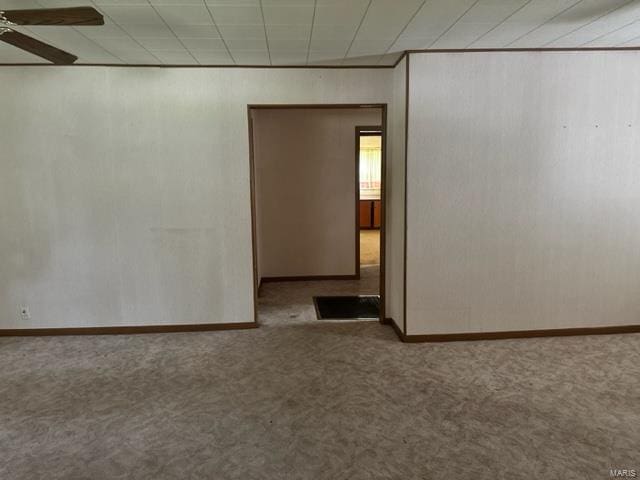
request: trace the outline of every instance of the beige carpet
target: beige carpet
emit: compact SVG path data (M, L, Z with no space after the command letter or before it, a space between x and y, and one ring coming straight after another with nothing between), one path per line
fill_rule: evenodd
M120 336L20 338L0 338L0 478L9 480L194 479L284 480L435 479L607 479L610 467L636 468L640 467L640 335L551 338L439 344L401 344L390 328L373 321L316 321L309 312L309 293L369 288L352 282L267 284L261 303L261 329L240 331Z
M360 230L360 265L379 265L380 261L380 230Z

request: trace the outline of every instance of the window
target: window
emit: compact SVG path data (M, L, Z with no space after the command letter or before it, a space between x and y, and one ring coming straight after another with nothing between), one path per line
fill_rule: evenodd
M377 135L360 135L359 168L360 198L365 199L379 199L381 186L381 136Z

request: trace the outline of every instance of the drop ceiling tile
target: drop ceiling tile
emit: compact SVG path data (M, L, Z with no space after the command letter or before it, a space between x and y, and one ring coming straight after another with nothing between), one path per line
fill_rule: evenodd
M350 42L356 33L357 26L324 25L313 25L313 39L333 39L337 38L344 39L348 38Z
M105 5L100 7L113 21L121 25L159 25L164 24L162 20L150 5L125 6L113 5Z
M473 48L500 48L510 43L551 19L576 3L576 0L556 0L552 1L533 1L525 6L492 30L486 33L471 46Z
M314 6L314 0L262 0L263 5L266 6ZM351 0L344 0L349 1Z
M260 6L260 0L205 0L207 5L218 6L216 5L227 6L249 6L254 5Z
M200 6L203 5L203 0L149 0L154 6L159 5L196 5Z
M175 50L180 51L184 49L182 45L179 40L175 38L141 38L137 41L145 48L149 50L161 50L168 51Z
M75 6L85 6L90 5L91 1L85 0L41 0L30 2L19 0L18 1L21 5L21 7L15 7L18 8L32 8L26 5L30 3L38 4L33 6L33 8L40 8L44 7L49 8L74 7ZM6 2L1 2L1 3L4 8Z
M118 57L128 64L157 64L162 63L158 58L154 56L149 52L145 50L134 50L130 51L125 51L119 52Z
M176 35L181 38L212 38L214 37L219 38L220 36L218 29L212 25L175 25L171 28Z
M415 16L406 27L402 35L409 37L437 37L447 30L458 18L473 5L476 0L448 0L445 2L440 1L434 2L430 1L425 3Z
M348 53L348 57L365 56L385 53L389 47L393 44L394 40L393 38L381 39L360 39L358 36L351 46Z
M182 38L182 42L187 49L192 52L199 51L226 51L226 46L222 39L218 38Z
M328 51L324 52L318 51L309 51L309 62L321 62L330 61L339 64L343 60L345 52L343 51Z
M265 24L270 25L297 24L311 24L313 17L313 5L295 5L272 5L263 5L264 18Z
M374 55L372 56L368 56L348 58L343 60L342 65L365 66L377 65L383 55Z
M632 21L640 18L640 5L634 2L626 4L606 15L548 44L551 47L578 47L602 36L626 26Z
M308 39L277 39L269 38L269 49L271 52L276 51L282 51L293 52L306 51L309 44Z
M229 55L227 51L191 51L192 54L200 64L207 65L221 65L234 64L233 59Z
M260 9L259 5L246 5L242 6L232 5L210 5L210 8L215 20L219 24L262 24L263 22L261 9Z
M105 20L105 25L97 26L83 26L73 27L89 38L115 38L128 37L127 33L121 27L109 20Z
M199 64L187 51L157 51L153 50L155 51L150 51L152 54L165 64Z
M263 25L234 25L218 24L218 29L225 40L230 39L260 38L264 39L265 35L265 29Z
M276 39L308 39L311 32L311 24L307 25L266 25L266 29L269 40Z
M627 47L635 47L640 46L640 34L639 36L629 40L625 42L618 45L616 46Z
M273 65L302 65L306 64L307 55L307 51L291 52L275 52L271 51L271 61Z
M595 20L613 9L621 6L629 0L584 0L559 14L550 21L544 24L513 42L508 45L511 47L522 47L527 48L543 46Z
M135 38L174 38L174 35L168 27L162 23L163 24L151 25L124 25L122 28L129 34Z
M224 38L227 45L232 52L236 50L265 51L267 50L267 43L265 38L260 39L252 38L234 38L230 39Z
M178 6L174 5L160 5L155 7L157 11L167 23L169 26L178 25L207 25L214 24L206 7L202 4L200 5L182 5Z
M358 32L358 37L367 38L395 38L404 28L423 3L423 0L406 0L402 2L395 0L373 0L366 14Z
M311 50L320 51L341 51L345 54L351 43L351 39L319 40L313 37L310 46Z
M128 51L145 50L142 46L134 40L129 37L124 38L101 38L94 40L107 50L116 53L120 51Z
M315 25L347 25L357 27L361 20L366 10L369 0L354 0L347 2L343 1L339 1L328 3L324 3L318 2L316 9L314 21Z
M390 51L395 51L395 52L407 50L421 49L425 49L431 45L438 39L434 36L430 37L426 36L420 37L414 37L402 36L390 47Z
M104 5L128 6L137 5L148 5L148 2L145 0L93 0L94 4L99 6Z
M599 38L593 40L583 45L586 47L598 47L614 45L619 45L631 41L640 36L640 20L638 20L621 28L611 32Z
M267 51L254 51L232 50L231 53L234 59L236 64L241 65L269 65L270 63L269 57Z
M471 7L461 16L457 20L431 47L435 49L440 48L465 48L478 40L518 10L526 5L527 0L505 0L498 3L493 0L480 0Z

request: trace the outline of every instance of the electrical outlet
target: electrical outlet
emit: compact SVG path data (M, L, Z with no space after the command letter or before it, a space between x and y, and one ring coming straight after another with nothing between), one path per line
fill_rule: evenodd
M20 315L22 320L29 320L31 319L31 315L28 306L21 306L20 309Z

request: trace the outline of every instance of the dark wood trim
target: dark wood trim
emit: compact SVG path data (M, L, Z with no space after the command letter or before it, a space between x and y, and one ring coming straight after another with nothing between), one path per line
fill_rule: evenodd
M298 281L313 281L336 280L357 280L359 277L356 275L314 275L310 276L288 276L266 277L261 277L261 283L287 282Z
M258 303L259 289L262 279L258 278L257 255L257 249L255 248L256 240L256 225L255 198L255 179L254 156L254 145L253 120L250 108L247 108L248 122L249 148L249 162L250 184L250 201L251 223L252 249L253 292L254 304L253 302L254 318L254 322L258 322Z
M445 342L491 340L536 338L543 337L566 336L599 335L640 333L640 325L620 326L586 327L550 329L504 331L463 333L443 334L407 335L401 331L399 327L392 321L391 325L402 342L409 343Z
M377 126L356 126L355 129L355 254L356 274L357 278L360 278L360 214L360 197L359 193L360 189L359 179L360 161L360 136L383 136L382 125ZM382 204L382 190L381 188L381 206ZM382 230L381 233L381 237L380 244L382 244ZM381 144L381 150L383 147Z
M248 109L347 109L370 108L374 109L381 108L379 109L386 108L386 104L379 103L365 104L340 103L338 104L249 104Z
M409 119L410 74L410 55L406 53L405 74L405 112L404 151L404 212L403 264L403 308L402 331L406 336L407 328L407 250L408 214L407 210L408 200L408 141Z
M103 63L84 63L68 65L63 65L40 63L0 63L0 67L47 67L56 66L89 67L144 68L200 69L209 69L213 68L218 69L386 69L393 68L393 65L240 65L218 64L195 65L175 64L125 64Z
M41 63L0 63L0 67L72 67L76 68L85 67L146 68L163 68L182 69L197 68L206 69L210 68L223 69L232 69L237 68L252 69L393 69L410 53L427 53L431 54L442 53L524 52L588 52L601 51L605 52L612 51L640 51L640 47L583 47L579 48L510 48L478 49L412 49L403 51L394 64L388 65L237 65L219 64L197 65L169 64L124 64L102 63L86 63L67 65L60 65Z
M392 67L395 68L407 55L407 51L403 51L402 55L399 57L393 65Z
M177 324L167 325L131 326L93 327L45 328L13 329L0 329L0 337L15 336L44 336L67 335L105 335L167 333L233 330L244 329L251 329L259 327L256 322L247 322L243 323L207 324L187 324L181 325Z
M465 49L409 49L404 51L404 54L421 53L482 53L505 52L582 52L605 51L640 51L640 46L634 46L632 47L565 47L518 48L487 48Z
M387 221L386 216L386 194L387 150L387 105L385 104L382 109L382 126L381 147L382 151L381 156L381 190L380 197L381 201L380 205L381 210L380 227L380 255L379 278L380 314L379 320L383 322L386 317L386 225Z

